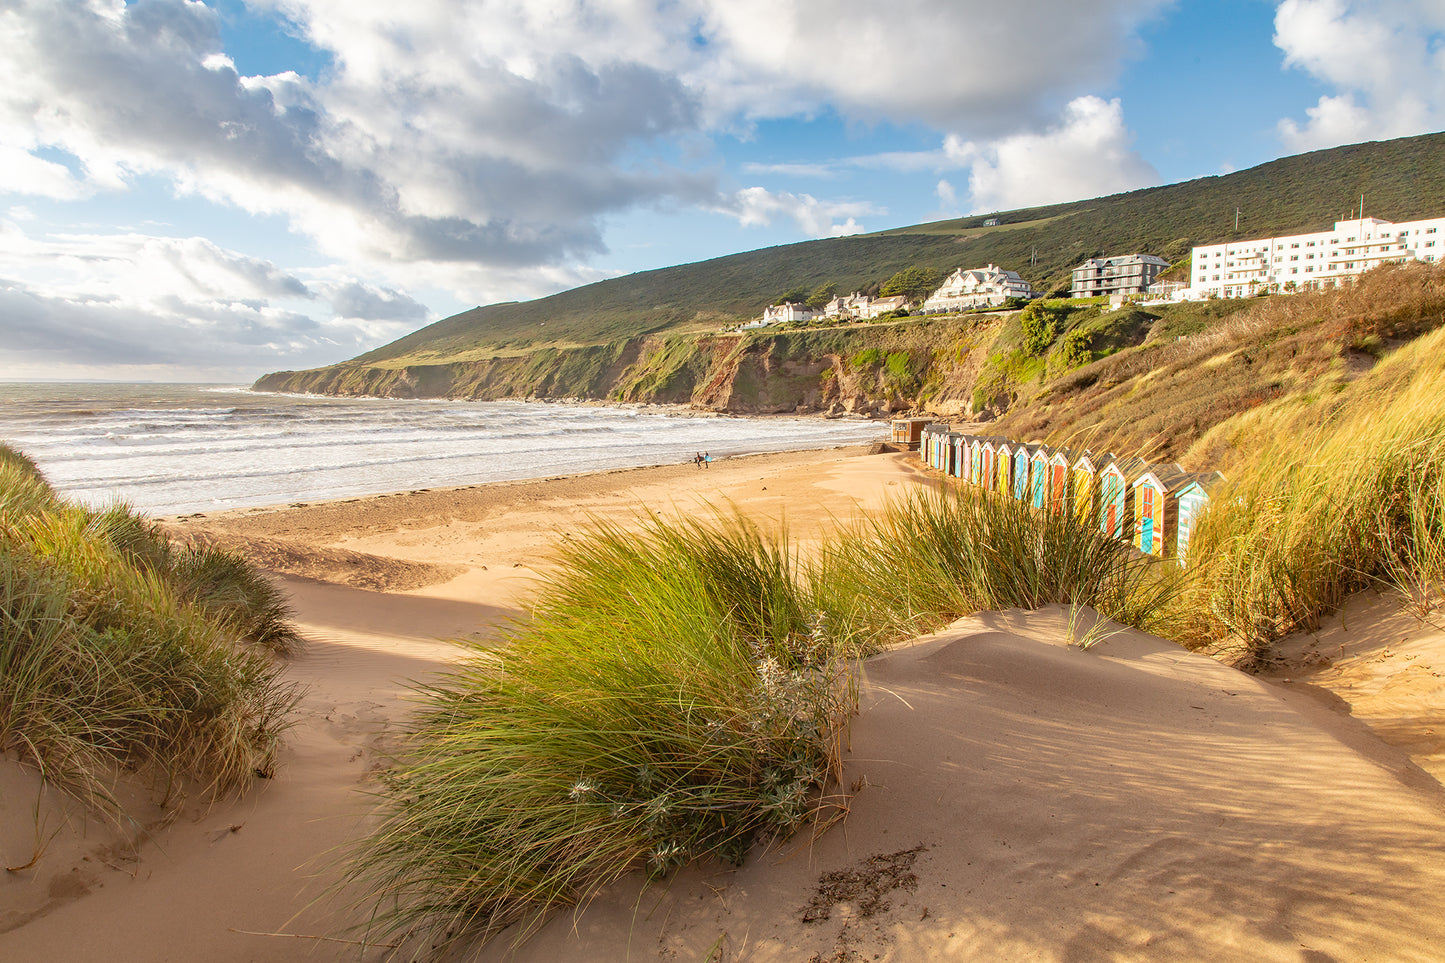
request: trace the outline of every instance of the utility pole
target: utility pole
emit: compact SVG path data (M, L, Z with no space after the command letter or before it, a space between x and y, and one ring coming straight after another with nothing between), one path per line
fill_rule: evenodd
M1240 214L1240 210L1237 206L1234 228L1234 232L1238 234L1238 229Z

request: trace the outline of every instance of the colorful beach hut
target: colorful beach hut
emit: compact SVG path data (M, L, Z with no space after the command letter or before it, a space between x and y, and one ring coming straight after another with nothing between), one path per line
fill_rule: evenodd
M1186 564L1189 544L1199 515L1208 507L1211 489L1224 479L1219 472L1196 473L1189 483L1179 490L1177 497L1178 503L1178 520L1176 540L1176 554L1181 564Z
M1142 553L1161 557L1174 555L1178 526L1178 493L1194 479L1176 464L1151 466L1134 480L1134 534L1133 543Z
M996 448L996 483L995 488L1000 494L1011 495L1013 486L1014 461L1017 447L1013 442L1005 441Z
M1068 504L1069 485L1071 476L1071 452L1066 449L1056 449L1050 459L1048 466L1048 508L1052 511L1058 513L1064 512Z
M1150 467L1142 458L1113 459L1101 472L1099 478L1100 497L1099 502L1099 522L1101 531L1113 537L1128 541L1132 540L1133 504L1133 481Z
M939 469L943 460L942 447L945 442L950 431L950 426L946 424L934 423L925 426L922 432L920 443L920 459L931 468Z
M1096 455L1086 450L1073 464L1071 470L1071 485L1073 508L1076 515L1082 520L1095 519L1099 510L1100 496L1099 480L1102 470L1113 460L1113 456L1107 453Z
M996 467L996 451L999 444L998 440L993 438L986 438L980 447L981 463L981 472L979 478L979 484L986 489L991 490L995 489L997 476Z
M1033 456L1040 446L1025 444L1014 445L1012 486L1009 494L1018 501L1025 501L1029 500L1031 488L1030 483Z
M1045 446L1039 445L1032 454L1029 481L1029 500L1033 507L1041 510L1046 507L1048 494L1048 467L1053 454L1052 450Z
M970 444L972 440L972 436L966 433L955 433L953 440L953 451L952 460L953 470L952 474L956 477L967 480L971 463L970 452Z

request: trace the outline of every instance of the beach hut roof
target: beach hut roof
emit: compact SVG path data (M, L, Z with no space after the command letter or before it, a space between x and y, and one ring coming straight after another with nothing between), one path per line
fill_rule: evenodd
M1072 464L1072 452L1066 448L1058 448L1053 450L1053 454L1050 460L1052 463L1056 462L1067 467Z
M1112 469L1116 471L1127 481L1132 481L1145 472L1154 467L1142 458L1137 457L1119 458L1115 457L1100 472Z
M1201 491L1207 492L1224 480L1224 476L1216 471L1189 473L1186 482L1177 491L1182 492L1192 487L1199 487Z
M1086 450L1073 463L1074 468L1084 467L1096 473L1101 472L1111 463L1115 460L1111 453L1096 453Z
M1167 493L1176 493L1187 487L1196 480L1195 474L1186 472L1176 464L1150 466L1147 470L1139 474L1132 482L1136 486L1152 480L1154 486Z

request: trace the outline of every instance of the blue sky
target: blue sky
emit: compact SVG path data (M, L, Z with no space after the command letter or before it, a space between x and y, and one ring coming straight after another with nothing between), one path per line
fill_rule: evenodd
M790 242L1093 196L1238 170L1300 151L1445 129L1445 0L1019 0L1006 6L966 0L406 0L8 0L0 12L0 379L83 378L246 382L265 372L338 362L475 304L532 298L606 277Z

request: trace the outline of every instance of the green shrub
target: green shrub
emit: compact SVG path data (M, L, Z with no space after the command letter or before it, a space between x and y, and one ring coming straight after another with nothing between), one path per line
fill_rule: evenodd
M490 935L515 922L534 923L552 905L586 899L598 887L635 868L657 873L711 854L737 861L758 836L786 835L812 812L820 788L837 766L841 728L852 705L844 647L801 586L791 550L735 517L714 526L693 520L648 520L639 534L602 526L571 540L561 551L561 565L499 656L484 654L424 692L426 703L401 766L390 776L386 815L353 868L374 887L380 928L445 943L465 935Z

